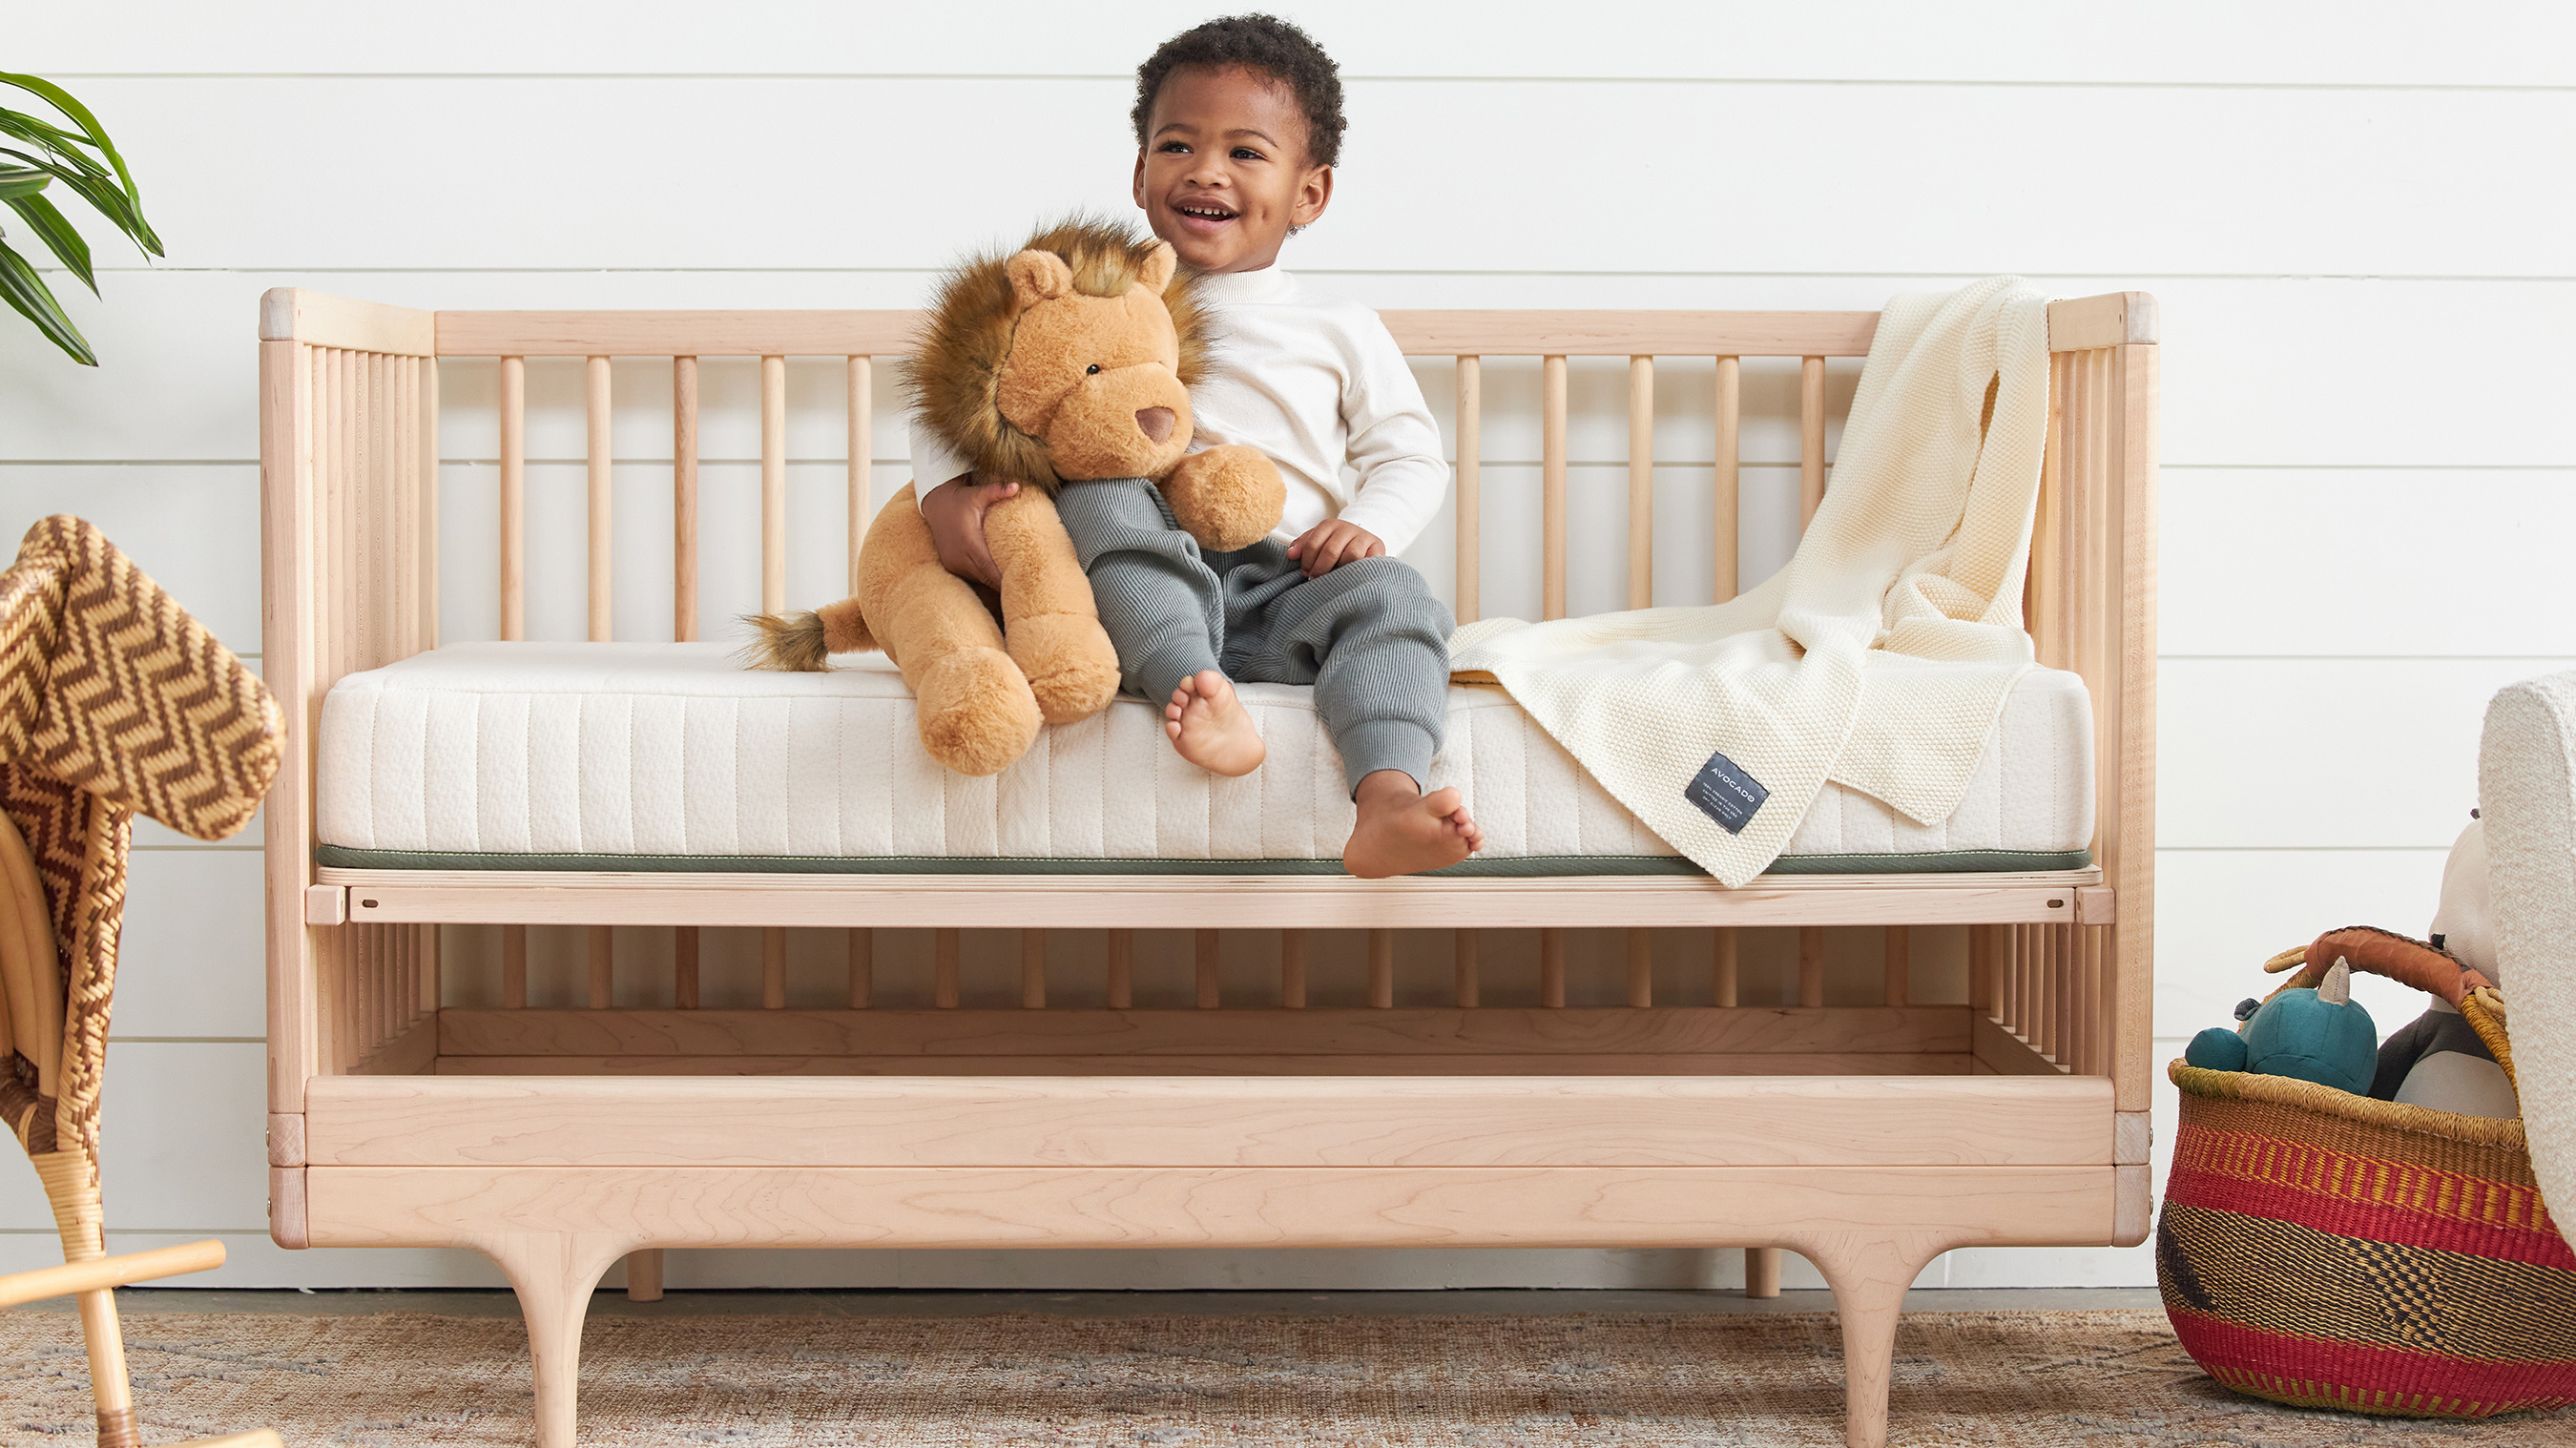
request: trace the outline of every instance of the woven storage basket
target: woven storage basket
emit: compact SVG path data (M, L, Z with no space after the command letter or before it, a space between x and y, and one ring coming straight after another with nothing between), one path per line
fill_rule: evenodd
M2362 1097L2298 1079L2195 1068L2177 1059L2168 1072L2183 1094L2175 1154L2155 1241L2161 1295L2182 1345L2213 1378L2239 1392L2284 1403L2401 1416L2469 1418L2576 1403L2576 1256L2549 1217L2536 1187L2521 1121L2473 1117ZM2460 1008L2510 1072L2502 999L2484 988L2464 997Z

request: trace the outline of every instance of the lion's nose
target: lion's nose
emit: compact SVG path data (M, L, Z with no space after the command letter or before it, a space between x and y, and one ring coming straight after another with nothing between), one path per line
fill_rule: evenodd
M1139 427L1155 444L1163 444L1171 435L1176 420L1174 410L1164 407L1153 407L1137 410L1136 416Z

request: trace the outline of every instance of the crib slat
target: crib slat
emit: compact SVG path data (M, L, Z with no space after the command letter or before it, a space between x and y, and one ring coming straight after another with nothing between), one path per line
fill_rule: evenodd
M763 975L762 1007L771 1010L784 1009L786 1005L786 930L782 927L763 927L762 934Z
M1825 489L1825 363L1822 357L1802 358L1801 391L1801 529L1810 523L1823 498Z
M1970 1004L1973 1016L1993 1016L1995 1007L1995 939L1998 927L1990 925L1977 925L1969 927L1970 967Z
M1539 932L1541 1006L1548 1008L1562 1008L1565 1004L1565 950L1564 931L1560 928L1542 928Z
M872 358L860 355L847 358L847 532L848 590L855 595L858 585L858 562L865 533L873 519L872 484L873 449L872 432Z
M847 954L847 979L849 1007L854 1010L872 1009L873 981L873 930L866 927L853 927L846 932Z
M1216 1010L1221 1005L1219 974L1219 935L1216 930L1204 929L1195 932L1194 951L1195 994L1197 1009Z
M699 598L699 481L698 434L699 386L698 359L693 356L674 357L674 475L674 641L696 641L698 634Z
M1306 932L1298 929L1283 929L1280 933L1281 963L1281 1005L1287 1009L1305 1009L1307 1002L1307 977Z
M502 929L502 995L504 1008L519 1009L527 1006L527 949L526 927L522 925L504 925Z
M1542 537L1543 568L1542 613L1546 620L1562 619L1567 613L1566 551L1567 413L1567 358L1562 355L1548 355L1543 360L1544 397L1543 416Z
M1460 929L1453 932L1453 969L1456 1004L1460 1009L1474 1009L1480 1006L1479 952L1480 948L1479 931L1472 929Z
M521 357L500 358L500 625L503 640L525 639L525 486L524 469L525 361Z
M1044 1009L1046 1005L1046 934L1042 928L1022 928L1021 933L1021 1004L1024 1009Z
M1713 602L1724 603L1738 594L1739 553L1740 434L1741 398L1740 359L1731 355L1715 358L1715 468L1713 549Z
M1480 618L1480 488L1481 358L1471 355L1457 357L1455 504L1456 511L1455 616L1462 625Z
M418 373L416 432L419 463L422 473L419 511L418 586L416 604L419 614L418 648L436 648L439 643L439 495L442 459L440 438L441 410L440 371L435 359L415 359Z
M1368 935L1368 990L1370 1007L1376 1009L1388 1009L1393 1006L1394 980L1394 932L1390 929L1371 929Z
M681 1010L698 1010L700 1001L699 966L700 939L698 926L674 927L674 1008Z
M588 994L590 1007L596 1010L609 1008L613 1002L613 928L606 925L588 926Z
M592 355L586 363L588 573L588 638L595 642L609 641L613 635L612 591L613 535L611 526L612 488L611 388L610 358Z
M959 981L960 931L955 928L934 929L934 1005L940 1009L954 1009L958 1005Z
M1736 929L1732 927L1718 927L1713 930L1714 940L1712 967L1714 1005L1721 1007L1736 1007L1739 1000L1739 943Z
M1903 1007L1909 1003L1910 985L1910 928L1901 924L1884 928L1884 1005L1891 1007Z
M1132 1008L1133 930L1112 929L1106 932L1106 997L1109 1008L1123 1010Z
M1653 357L1635 355L1630 359L1629 408L1628 578L1628 608L1645 609L1653 606L1653 517L1654 483L1653 433L1654 404Z
M1648 1008L1652 1006L1652 969L1651 932L1644 928L1632 927L1626 931L1627 1003L1631 1008Z
M765 355L761 360L761 563L762 611L774 614L786 608L786 510L785 357Z
M1799 1003L1802 1007L1816 1008L1824 1005L1824 929L1820 926L1799 927L1798 945Z

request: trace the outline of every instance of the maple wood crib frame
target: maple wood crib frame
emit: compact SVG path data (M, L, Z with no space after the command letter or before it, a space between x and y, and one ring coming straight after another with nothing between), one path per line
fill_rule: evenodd
M272 1232L281 1245L470 1246L493 1256L519 1292L532 1336L540 1444L572 1443L581 1319L602 1272L629 1256L631 1291L658 1291L659 1248L738 1246L1718 1246L1747 1248L1748 1291L1776 1291L1779 1248L1801 1252L1832 1284L1843 1323L1852 1444L1883 1442L1892 1336L1902 1294L1933 1255L1961 1245L2134 1244L2146 1235L2153 865L2157 349L2152 298L2126 292L2051 305L2052 416L2029 602L2041 659L2085 678L2097 720L2096 866L2048 873L1768 877L1732 892L1699 877L1422 878L430 872L316 867L314 733L325 693L339 677L436 646L438 358L499 358L501 634L525 636L525 358L587 358L589 637L609 637L609 357L673 359L675 638L692 637L698 612L698 357L760 357L762 604L786 606L786 357L847 362L851 554L870 515L872 360L906 351L913 312L424 312L281 289L264 298L261 351L266 671L297 737L267 808ZM1826 359L1864 356L1878 316L1865 312L1388 312L1407 354L1457 359L1458 615L1479 614L1481 357L1542 356L1543 599L1549 617L1566 611L1567 357L1630 357L1628 601L1652 596L1654 357L1715 357L1717 592L1733 594L1742 358L1798 358L1803 514L1825 490ZM1026 926L1020 1009L959 1009L957 926ZM763 1010L698 1010L698 929L764 927ZM526 925L589 926L589 1009L528 1009ZM444 923L502 923L501 1008L444 1006L436 931ZM1368 1007L1307 1009L1302 926L1368 929ZM612 1009L612 923L675 928L670 1009ZM1133 1008L1133 930L1197 930L1197 1010ZM872 1009L875 927L936 929L933 1009ZM1566 1007L1564 929L1627 930L1626 1006ZM1799 1006L1738 1005L1736 929L1797 927ZM1106 1008L1048 1006L1045 928L1108 930ZM1824 927L1884 927L1885 997L1878 1005L1825 1005ZM848 998L831 1010L788 1007L786 929L846 931ZM1221 1000L1213 920L1282 932L1276 1000ZM1478 930L1539 929L1537 1007L1480 1006ZM1970 926L1967 1002L1910 1001L1908 926ZM1456 930L1454 1000L1397 1007L1392 931ZM1656 1002L1647 929L1706 927L1712 1004Z

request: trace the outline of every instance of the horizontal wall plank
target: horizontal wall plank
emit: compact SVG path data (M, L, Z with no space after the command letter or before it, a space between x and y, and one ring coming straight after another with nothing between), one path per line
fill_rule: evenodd
M200 1235L219 1230L265 1230L267 1190L264 1044L131 1042L110 1044L102 1103L102 1193L108 1227L171 1228ZM0 1171L0 1229L51 1229L53 1220L31 1171Z
M91 521L231 649L252 655L261 651L259 504L259 473L255 461L211 466L124 465L120 466L0 465L0 545L14 556L19 536L38 519L69 512Z
M1657 86L1383 80L1350 87L1348 150L1330 215L1297 243L1294 265L1428 270L1738 269L1768 271L1996 270L2378 275L2564 275L2576 196L2528 178L2576 172L2576 91L2140 90L2104 97L2076 87ZM816 267L940 265L962 248L1023 236L1034 218L1088 205L1127 210L1132 80L1102 79L370 79L92 79L82 89L144 172L174 264L203 267ZM486 168L476 208L422 206L417 182L465 155L508 155L529 133L550 136L547 166ZM734 196L797 196L796 225L744 227L738 206L670 207L670 176L720 170ZM2017 185L1978 185L1960 164L1960 136L2011 136ZM815 148L864 156L867 185L814 186L808 171ZM954 156L1010 156L1013 185L954 187ZM437 115L436 126L329 125L321 118L374 114L397 95L404 113ZM1600 143L1604 134L1765 138L1686 149ZM1618 228L1536 224L1535 207L1552 216L1651 213L1658 224ZM874 144L915 131L924 115L939 116L940 146ZM331 205L278 207L269 198L308 193L326 177ZM1800 224L1742 225L1739 197ZM673 129L672 115L725 115L732 126ZM738 126L798 143L742 148ZM2297 166L2245 164L2263 151L2296 153Z
M2160 648L2169 655L2546 655L2576 653L2576 639L2558 583L2565 570L2565 541L2576 536L2576 466L2525 471L2168 468L2161 475Z
M2166 659L2159 668L2158 844L2166 847L2447 848L2476 802L2479 736L2488 699L2507 683L2576 667L2570 659Z
M2005 1081L1988 1078L1498 1078L1146 1077L1123 1080L1059 1076L1010 1078L823 1078L345 1077L312 1081L307 1094L307 1160L315 1166L410 1165L760 1166L1331 1166L2090 1165L2110 1161L2109 1083L2101 1078Z
M2576 84L2567 46L2549 43L2565 13L2545 0L2486 4L2445 15L2439 26L2402 23L2416 12L2383 3L2349 7L2343 24L2317 25L2311 9L2186 0L2084 23L2046 0L1980 0L1975 26L1900 0L1855 0L1821 24L1814 13L1739 0L1635 0L1616 11L1618 24L1566 24L1559 10L1524 3L1387 6L1362 0L1308 0L1292 10L1357 85L1372 76L1554 75L2324 84ZM1160 40L1206 16L1205 6L1146 4L1067 27L1060 8L1032 0L993 0L974 9L971 33L955 11L855 8L825 0L772 0L751 24L689 5L513 4L506 0L455 0L427 24L367 10L316 10L295 0L254 0L213 13L183 0L132 0L119 27L80 24L76 12L31 12L14 40L22 64L41 71L476 73L497 70L558 73L717 72L790 75L829 71L1126 76ZM496 32L512 36L505 51L488 43Z
M2186 1039L2204 1027L2232 1025L2232 1009L2243 998L2267 996L2279 981L2260 970L2266 958L2345 925L2372 925L2420 938L2426 934L2438 900L2446 847L2380 850L2161 850L2157 860L2155 1024L2157 1035ZM2376 976L2355 976L2353 997L2367 1007L2382 1038L2422 1014L2426 995Z
M256 849L145 849L132 853L111 1026L115 1037L230 1037L257 1040L265 1036L265 941L261 894L263 857Z

